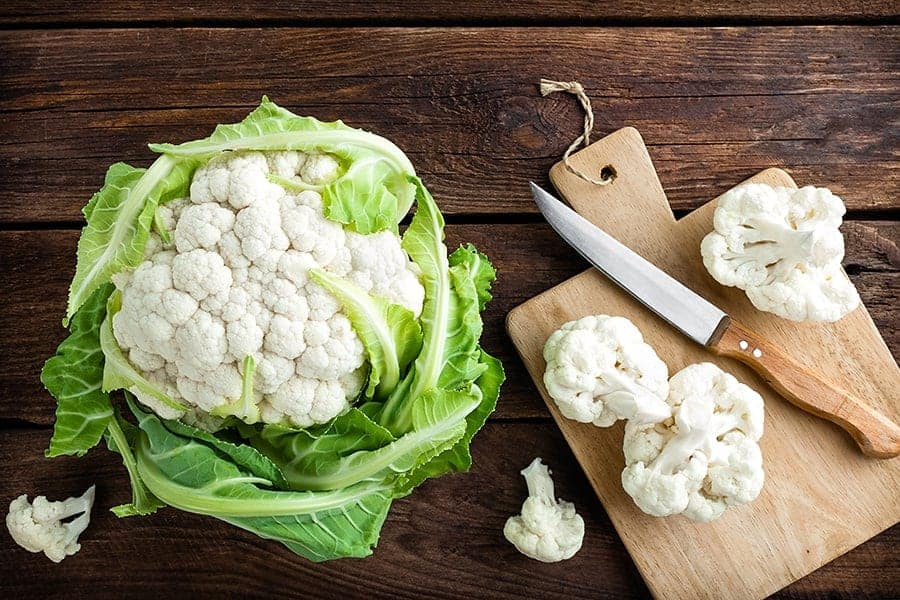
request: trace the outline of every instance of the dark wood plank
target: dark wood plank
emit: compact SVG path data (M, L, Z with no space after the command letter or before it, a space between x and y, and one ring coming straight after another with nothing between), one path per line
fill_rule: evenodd
M70 230L0 232L0 264L4 265L0 280L0 332L0 355L5 357L4 368L0 370L0 419L16 419L43 425L53 423L54 401L42 388L38 378L41 365L64 336L60 321L74 264L74 250L79 232ZM544 224L491 225L451 225L447 227L448 244L451 248L462 242L472 242L489 255L500 274L494 289L495 298L485 313L485 346L504 362L508 376L495 419L545 417L546 409L505 333L504 321L506 313L517 305L586 268L586 264ZM900 261L897 244L900 239L900 222L848 222L844 227L847 243L846 265L894 356L900 355L900 309L896 301L900 283Z
M806 0L790 3L776 3L759 0L740 1L728 0L699 1L613 0L606 2L549 0L525 0L518 2L497 2L490 0L474 0L463 2L389 0L375 3L358 0L331 3L327 0L307 0L301 3L279 0L247 2L191 2L187 0L163 0L149 4L133 1L118 2L95 0L79 3L77 10L63 0L51 0L39 3L13 0L0 9L0 25L158 22L162 25L193 23L226 23L245 22L273 24L282 23L301 24L361 22L366 24L437 23L449 21L475 24L497 22L537 23L582 22L601 24L626 20L630 22L698 22L745 19L755 22L806 20L843 21L884 17L898 14L897 6L888 0L862 1Z
M550 423L489 423L472 444L475 463L470 474L447 476L431 482L394 504L373 557L314 565L297 557L275 542L267 542L216 520L168 509L148 517L117 519L107 509L128 499L128 480L117 456L98 448L83 458L42 458L49 431L28 429L6 431L0 438L0 477L5 483L3 501L22 493L47 495L54 500L80 493L93 482L98 485L96 506L89 529L81 536L82 551L57 565L14 546L8 535L0 534L0 578L8 595L47 598L156 598L177 595L281 598L302 595L306 597L332 597L339 589L343 597L392 598L438 598L483 597L488 584L492 598L645 598L648 594L622 544L556 427ZM506 517L517 513L527 492L518 471L538 455L553 469L557 495L575 503L587 526L583 548L571 561L547 566L519 555L501 536ZM896 551L900 544L900 527L894 527L777 594L785 598L855 597L883 594L896 587L900 570Z
M535 83L544 76L581 80L595 99L597 136L628 124L641 129L674 208L688 210L767 166L784 166L802 184L830 185L853 210L884 210L900 208L900 167L894 154L900 132L896 121L900 27L783 27L775 28L698 28L302 29L65 30L0 31L0 223L69 222L81 219L80 207L101 182L107 165L120 159L146 165L152 158L147 141L184 141L206 134L215 123L237 121L266 93L292 110L329 120L339 118L389 137L405 149L449 215L535 213L525 181L546 182L546 173L580 129L582 115L571 97L540 98Z

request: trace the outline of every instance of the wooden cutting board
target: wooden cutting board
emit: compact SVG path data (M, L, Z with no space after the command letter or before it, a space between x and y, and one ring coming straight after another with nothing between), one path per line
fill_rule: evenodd
M686 339L594 270L589 270L522 304L508 314L507 329L531 375L652 593L658 598L759 598L775 592L900 521L900 459L880 460L865 458L847 434L829 422L807 415L775 394L754 372L734 360L718 357ZM682 517L656 518L641 513L621 487L623 423L604 429L562 418L543 386L542 346L551 333L565 322L592 314L622 315L633 321L673 373L691 363L711 361L761 393L766 403L765 433L761 442L767 483L753 504L727 510L724 516L711 524L696 524ZM558 191L581 214L715 304L799 358L833 376L835 383L865 398L896 420L900 417L900 371L863 305L836 324L794 323L754 309L742 291L717 284L704 269L698 248L702 237L712 229L713 200L676 223L639 132L626 127L574 155L572 159L581 170L597 173L610 164L618 175L612 184L602 187L586 183L557 163L549 174ZM785 171L769 168L750 180L785 186L796 185Z

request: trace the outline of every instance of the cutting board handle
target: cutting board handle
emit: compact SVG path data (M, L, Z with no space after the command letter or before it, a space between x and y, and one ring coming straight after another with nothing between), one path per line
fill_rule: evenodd
M717 354L734 358L746 364L759 374L786 399L806 411L835 423L848 432L867 456L878 458L892 458L900 455L900 427L866 403L823 379L811 369L805 367L746 327L731 318L709 346Z

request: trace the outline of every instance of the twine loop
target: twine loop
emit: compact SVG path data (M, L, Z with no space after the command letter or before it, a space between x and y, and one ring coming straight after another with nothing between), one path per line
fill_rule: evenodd
M593 184L603 186L612 183L614 176L595 178L573 166L570 161L570 155L582 145L586 148L590 143L590 136L595 122L590 99L585 92L583 86L577 81L564 82L545 79L540 79L540 92L543 97L553 93L562 92L572 94L577 98L585 113L583 131L567 148L563 156L563 161L567 170L582 179Z

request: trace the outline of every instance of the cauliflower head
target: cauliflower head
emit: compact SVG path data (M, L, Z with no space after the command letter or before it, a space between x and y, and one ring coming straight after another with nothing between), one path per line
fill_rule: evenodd
M112 317L112 331L123 354L149 385L127 388L163 418L185 418L196 423L209 415L234 415L248 422L287 423L300 427L326 422L347 409L365 383L367 364L363 346L337 299L308 276L317 268L355 284L364 291L420 314L425 296L416 267L403 250L396 234L388 230L362 236L323 216L323 202L317 187L338 175L338 161L327 155L292 151L252 152L223 153L194 172L189 197L171 201L157 208L157 231L151 234L143 260L136 269L112 277L121 295L121 308Z
M95 486L91 486L82 496L56 502L48 501L45 496L35 497L33 503L29 503L27 495L23 494L10 503L6 523L9 532L17 544L32 553L42 552L52 561L57 563L81 550L77 538L88 526L95 495ZM62 521L76 515L80 515L70 521L63 523Z
M805 187L798 189L757 184L745 184L732 189L720 198L714 214L714 230L702 240L701 249L704 265L715 280L724 285L742 288L756 308L796 321L836 321L856 308L859 303L858 293L841 268L845 243L839 229L845 209L842 200L825 188Z
M543 352L546 364L543 380L547 390L565 417L605 428L622 419L631 419L642 423L662 421L672 413L665 400L668 390L668 368L645 341L636 326L624 317L596 315L569 322L553 333L545 344Z
M544 562L557 562L571 558L581 548L584 535L584 522L572 503L555 499L554 486L548 467L542 463L541 458L537 458L521 472L527 483L529 496L523 504L520 515L510 517L505 524L503 531L505 538L523 554L531 558Z
M761 452L758 443L763 433L764 405L760 395L711 363L689 365L671 377L668 401L672 409L672 417L662 422L643 424L633 421L626 424L623 448L626 462L622 477L623 487L645 513L659 517L681 514L694 521L707 522L720 517L727 507L749 503L758 496L764 481Z

